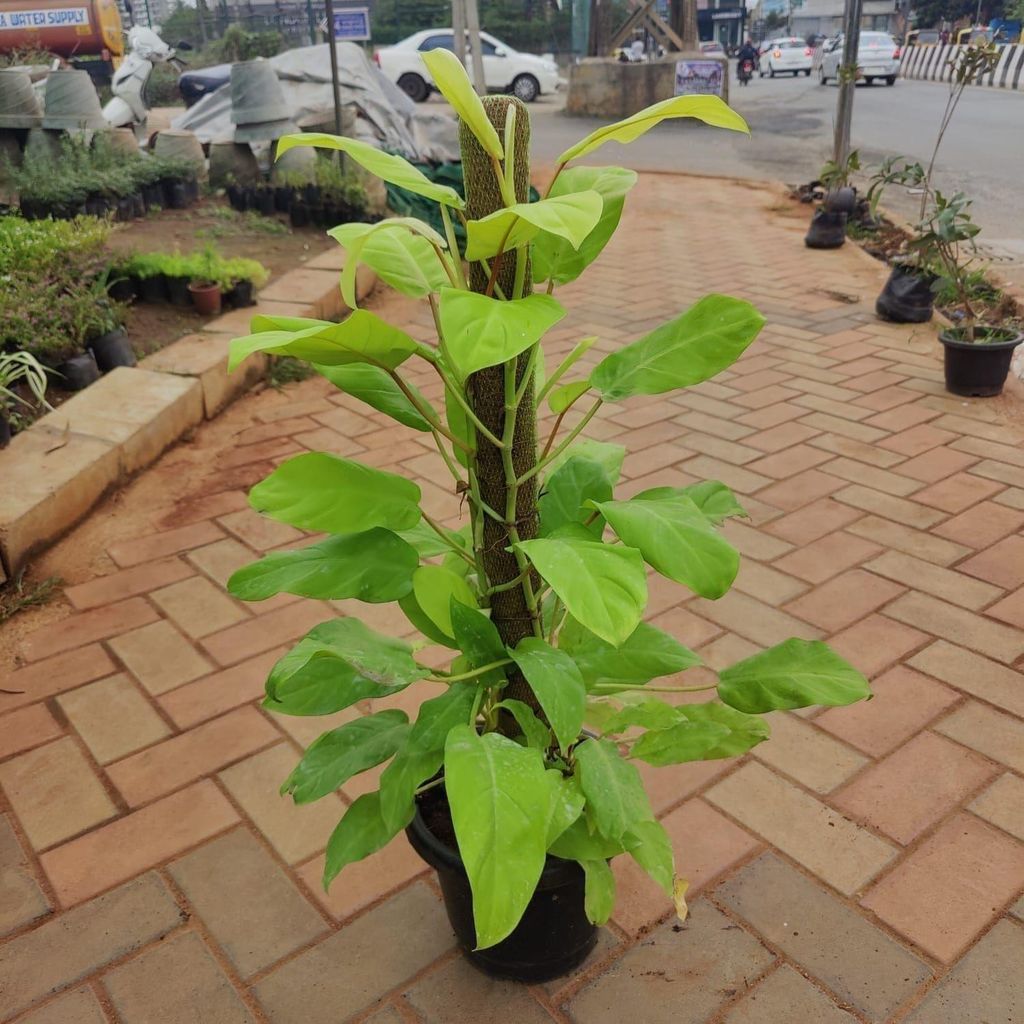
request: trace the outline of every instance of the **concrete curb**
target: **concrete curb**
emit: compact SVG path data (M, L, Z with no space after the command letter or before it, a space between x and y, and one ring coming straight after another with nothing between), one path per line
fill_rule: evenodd
M261 354L252 356L234 373L227 372L227 356L231 338L247 333L251 317L257 313L337 319L346 312L337 279L345 261L342 250L335 247L271 282L260 294L258 305L228 313L205 325L201 332L182 338L145 359L136 368L119 367L17 435L0 456L0 581L17 576L32 555L47 547L85 517L107 492L125 483L205 419L211 419L264 376L269 358ZM357 294L360 301L373 290L377 276L362 266L357 276Z

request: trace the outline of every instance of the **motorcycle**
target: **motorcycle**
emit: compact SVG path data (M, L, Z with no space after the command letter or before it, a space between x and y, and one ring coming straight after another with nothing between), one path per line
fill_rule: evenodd
M145 141L148 112L145 91L155 63L170 63L180 71L188 65L177 56L176 50L163 41L158 34L148 27L136 25L127 34L129 53L113 76L111 86L112 98L104 107L102 112L106 121L114 128L131 127L140 143ZM179 44L179 49L190 49L189 44Z
M737 71L739 83L744 86L748 84L754 73L754 62L751 58L746 58L740 62Z

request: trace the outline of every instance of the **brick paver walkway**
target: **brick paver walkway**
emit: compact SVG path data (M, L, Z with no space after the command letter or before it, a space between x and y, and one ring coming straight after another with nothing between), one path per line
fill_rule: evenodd
M653 794L695 898L685 927L668 920L663 897L627 864L617 865L619 910L582 975L530 989L488 982L457 957L432 878L404 841L343 873L328 896L318 886L325 840L346 803L374 784L363 779L302 810L277 796L278 785L325 721L269 716L257 706L266 670L288 644L329 615L355 613L379 629L409 629L390 606L337 606L285 597L246 607L225 595L223 579L257 553L298 542L300 533L247 511L243 491L279 460L307 448L331 450L416 475L430 513L454 521L460 511L422 437L405 433L315 381L246 398L144 476L102 511L108 544L66 592L67 609L33 612L15 664L7 663L0 696L0 935L0 1018L35 1023L334 1024L342 1020L615 1024L850 1024L855 1021L961 1024L1024 1020L1024 676L1024 456L1018 398L965 402L944 394L933 332L880 325L871 312L883 271L854 250L812 254L800 244L807 216L786 217L771 190L697 179L646 177L631 197L623 235L572 292L574 315L555 337L561 347L594 332L605 350L661 322L710 289L756 301L770 324L734 371L684 394L609 409L594 432L629 446L627 490L718 477L742 495L752 519L726 528L746 557L735 591L721 601L681 600L682 589L652 579L651 617L718 666L791 635L826 638L874 679L875 700L850 709L773 716L773 739L742 760L649 771ZM99 534L86 525L48 559L54 570ZM425 330L414 308L393 297L379 303L386 315ZM155 473L177 482L153 508ZM116 536L123 521L140 535Z

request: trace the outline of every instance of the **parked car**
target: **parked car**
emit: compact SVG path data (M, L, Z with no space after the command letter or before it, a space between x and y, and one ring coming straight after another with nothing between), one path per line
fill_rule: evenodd
M540 95L554 92L561 84L557 66L553 61L531 54L519 52L487 33L481 31L485 84L490 92L510 92L525 102L531 102ZM374 59L383 72L397 84L417 103L427 100L435 86L421 59L422 53L438 48L453 49L453 33L451 29L434 29L418 32L392 46L379 49L374 53ZM470 66L470 57L467 44L466 61Z
M880 32L861 32L857 57L858 77L870 86L877 79L884 79L888 86L894 85L899 73L901 50L891 35ZM824 44L818 78L823 85L833 79L838 81L839 71L843 54L843 38L841 33Z
M760 76L775 77L778 73L789 72L795 77L801 73L809 76L811 72L813 51L803 39L795 37L784 37L767 42L762 48L759 68Z

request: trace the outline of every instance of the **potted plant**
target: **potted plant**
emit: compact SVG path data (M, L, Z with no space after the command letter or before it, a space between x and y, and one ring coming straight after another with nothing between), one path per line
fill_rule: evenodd
M848 219L857 209L856 189L850 184L851 175L860 168L859 152L855 150L850 152L845 161L840 164L833 160L827 162L820 173L818 182L811 184L820 186L824 191L821 204L815 211L805 241L806 247L820 249L833 249L844 245Z
M83 340L94 358L100 372L105 373L119 366L136 366L137 360L124 326L126 306L109 295L108 272L97 277L91 286L79 290L85 314L82 330Z
M160 264L164 278L168 297L172 305L183 307L192 307L194 303L190 285L194 278L203 271L195 256L184 256L177 252L171 254L158 254Z
M188 288L197 311L203 315L212 316L219 313L221 308L220 257L211 245L207 245L202 253L190 260L192 275Z
M45 369L30 353L23 351L0 352L0 448L4 448L9 444L12 434L12 415L16 406L21 405L32 409L32 403L23 397L15 389L20 385L27 389L37 404L45 408L51 408L46 400L47 379Z
M224 301L235 309L255 305L254 290L264 287L269 277L269 273L265 267L256 260L240 257L224 260L222 271L225 290L223 294Z
M757 336L764 319L746 302L714 294L643 337L581 370L594 338L584 339L555 368L546 368L541 339L565 314L556 289L578 277L609 242L636 174L625 169L577 164L608 141L629 142L666 118L689 117L746 132L744 121L715 96L675 97L594 133L563 153L545 199L529 204L528 108L512 96L477 97L457 57L441 49L424 55L431 77L458 113L467 198L430 180L406 161L351 138L309 133L283 138L278 153L301 144L339 150L377 176L441 204L444 233L413 217L344 225L331 233L349 252L340 287L352 313L341 323L257 315L250 335L232 342L232 367L256 350L304 359L349 394L435 440L456 494L466 496L466 524L453 530L420 509L415 482L332 455L311 452L286 460L250 493L250 502L261 514L328 536L305 548L276 552L232 575L228 589L240 599L261 600L283 592L330 600L394 601L425 638L451 653L450 664L417 658L413 645L377 633L352 616L318 625L270 670L265 706L283 714L320 715L396 694L420 680L439 681L445 691L422 704L413 723L396 707L363 715L316 739L282 787L301 805L333 792L354 774L385 763L378 788L354 800L328 842L324 882L403 831L438 873L459 942L472 960L493 974L535 981L568 971L584 959L615 904L611 857L630 856L654 878L684 917L686 882L676 876L671 842L652 812L636 767L739 755L768 737L764 714L778 709L851 703L869 695L865 678L822 643L793 639L724 669L713 682L675 678L701 660L669 634L642 622L647 596L646 565L708 599L722 597L736 576L740 557L717 526L743 511L727 487L716 482L654 488L626 500L613 497L624 449L578 438L602 405L698 384L729 366ZM425 301L438 339L425 343L356 304L355 277L360 260L401 293ZM440 409L411 383L421 367L445 398ZM546 403L557 416L550 435L538 445L538 407ZM456 244L453 217L466 220L466 252ZM713 699L685 704L699 690Z
M165 260L164 254L154 253L134 253L122 265L122 270L137 282L137 294L142 301L150 303L161 303L168 301L168 283L164 272Z

